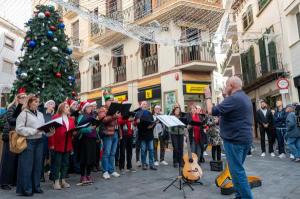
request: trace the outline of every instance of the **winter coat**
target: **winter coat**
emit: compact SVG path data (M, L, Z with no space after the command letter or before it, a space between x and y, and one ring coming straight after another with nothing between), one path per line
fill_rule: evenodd
M17 118L16 123L16 129L17 133L24 136L28 139L38 139L42 137L42 134L45 132L38 132L37 128L41 126L45 123L43 115L41 112L37 111L37 115L36 115L29 110L28 109L24 109Z
M73 148L72 143L72 133L67 133L67 128L65 122L64 124L56 129L54 135L50 136L48 140L48 144L49 148L54 148L53 150L57 152L63 153L66 152L71 152ZM69 130L75 128L75 122L73 118L69 117L68 116L69 124ZM55 119L60 117L62 116L57 114L53 116L52 119Z
M9 139L9 133L10 131L15 129L16 124L16 120L19 115L22 111L22 104L19 104L17 107L15 104L10 107L9 107L5 116L6 118L6 122L4 126L2 138L3 141L8 141Z
M133 136L132 123L132 122L128 120L130 119L124 119L121 117L119 118L118 119L118 124L120 128L120 133L121 131L122 136L131 137Z
M287 126L286 138L296 138L300 137L300 127L297 126L297 118L294 112L290 112L292 113L289 113L286 119L286 128Z

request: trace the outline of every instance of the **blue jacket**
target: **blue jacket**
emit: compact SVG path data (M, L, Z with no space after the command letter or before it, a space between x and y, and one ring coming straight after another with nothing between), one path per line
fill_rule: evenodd
M300 127L297 126L297 118L294 112L290 112L292 113L288 113L288 115L286 119L286 125L287 129L286 138L293 138L300 137Z
M275 128L286 128L286 122L287 112L286 114L285 109L283 109L280 111L276 110L275 114L274 115L274 122Z

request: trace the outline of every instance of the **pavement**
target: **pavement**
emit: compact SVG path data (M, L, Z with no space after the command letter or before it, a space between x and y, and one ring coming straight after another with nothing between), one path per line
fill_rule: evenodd
M67 181L71 184L71 188L58 191L53 190L51 182L42 183L42 188L45 194L35 194L32 198L55 199L64 199L68 198L79 199L151 199L183 199L183 192L172 187L165 192L163 192L164 187L168 185L178 174L178 170L170 166L159 166L157 171L144 171L137 167L137 173L127 173L119 178L114 178L105 181L100 173L93 173L95 184L88 186L77 186L79 179L79 175L71 175ZM267 156L262 159L258 151L254 151L253 156L246 159L245 167L248 175L259 175L263 180L263 186L252 189L253 193L255 199L300 199L300 163L293 162L287 158L283 159ZM192 199L225 199L234 198L234 195L228 196L222 196L219 189L214 184L215 177L220 173L211 171L209 166L210 156L206 156L206 162L200 166L204 172L204 176L201 180L204 185L194 185L194 192L185 186L186 197ZM15 195L15 190L7 191L0 190L0 199L5 199L22 198ZM166 159L170 164L172 161L172 151L166 152Z

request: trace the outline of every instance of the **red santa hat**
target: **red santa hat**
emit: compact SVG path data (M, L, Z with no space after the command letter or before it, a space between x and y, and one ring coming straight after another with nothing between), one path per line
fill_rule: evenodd
M91 106L97 106L97 104L95 100L87 100L88 104L89 102Z
M67 99L66 103L71 107L72 106L76 104L78 104L78 102L74 100L70 99Z
M18 93L18 95L25 94L26 94L26 89L24 87L20 87L22 88L19 88Z
M81 111L85 111L83 110L88 107L89 105L90 107L90 103L88 101L84 101L80 103L79 108Z

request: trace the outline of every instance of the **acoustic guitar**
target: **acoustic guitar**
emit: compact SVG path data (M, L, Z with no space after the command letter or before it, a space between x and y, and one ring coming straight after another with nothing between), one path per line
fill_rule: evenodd
M184 179L190 182L195 182L201 179L203 175L202 169L201 168L198 163L198 158L196 154L191 152L191 148L190 143L188 131L189 130L185 129L185 135L187 142L187 150L188 152L183 156L184 164L183 170L182 173Z

